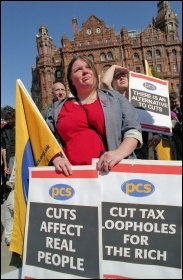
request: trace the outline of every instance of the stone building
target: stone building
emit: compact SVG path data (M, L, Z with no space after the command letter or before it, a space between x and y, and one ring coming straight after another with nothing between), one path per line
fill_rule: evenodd
M126 67L132 71L140 73L145 73L145 67L144 60L147 59L149 66L157 70L159 78L169 80L169 86L170 90L178 91L179 87L179 74L182 48L182 44L179 38L178 29L178 18L170 6L169 1L157 1L157 16L154 16L151 23L142 31L128 30L123 26L120 33L116 33L113 27L107 27L104 21L91 14L87 20L83 24L79 31L76 17L72 17L72 23L74 40L70 41L65 33L62 37L61 42L62 46L58 48L52 43L52 37L48 35L48 28L42 24L39 29L39 33L36 38L38 54L36 58L36 67L32 67L32 84L31 91L32 97L39 110L42 110L45 106L51 102L51 97L50 92L54 81L62 81L66 86L68 93L69 91L66 76L67 68L70 61L75 55L87 55L95 64L100 78L111 65L115 64Z

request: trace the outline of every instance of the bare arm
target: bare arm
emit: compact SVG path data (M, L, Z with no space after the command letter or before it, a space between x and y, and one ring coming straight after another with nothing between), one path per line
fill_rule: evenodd
M103 76L101 82L102 80L102 83L101 88L105 88L111 90L113 89L112 84L112 82L114 74L116 67L120 67L117 65L112 65L105 73Z
M4 166L7 165L6 162L6 149L2 148L1 150L2 154L2 159Z
M101 81L102 81L102 83L101 88L105 88L111 90L113 89L112 84L112 82L115 72L118 71L120 72L120 69L122 72L124 68L118 65L112 65L104 74Z
M6 149L2 148L1 152L2 150L2 159L4 167L4 172L7 174L11 173L9 171L8 165L7 167L6 154Z

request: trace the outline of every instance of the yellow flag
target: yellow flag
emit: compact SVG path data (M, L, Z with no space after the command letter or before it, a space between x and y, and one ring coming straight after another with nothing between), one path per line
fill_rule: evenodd
M150 68L148 63L146 59L145 60L145 67L146 75L151 76L153 76L151 70L151 68ZM153 147L149 147L148 152L148 159L154 159L154 151ZM148 132L148 139L149 139L153 136L152 132Z
M29 167L38 166L46 166L55 155L61 152L64 154L60 146L42 116L29 94L20 80L16 80L16 128L15 137L16 141L15 154L15 187L14 194L15 192L14 205L14 217L13 232L10 247L10 251L15 252L22 255L23 251L24 232L26 215L26 208L28 193Z
M146 59L145 60L145 67L146 75L150 76L154 76L152 74L151 68L150 68L148 63Z

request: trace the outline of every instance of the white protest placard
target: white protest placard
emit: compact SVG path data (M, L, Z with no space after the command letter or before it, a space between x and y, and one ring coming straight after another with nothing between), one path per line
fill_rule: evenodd
M168 85L168 81L159 79L154 77L145 75L140 73L130 72L129 77L129 100L136 109L139 117L139 120L141 124L142 130L165 134L170 135L172 134L172 124L170 114L170 106Z
M22 279L28 278L43 279L97 279L101 278L101 268L100 266L102 257L101 242L101 227L100 214L101 199L100 180L97 172L92 166L72 167L73 171L72 176L67 177L59 172L56 172L54 167L35 167L29 169L29 189L27 211L24 246L22 273Z
M98 159L94 159L91 166L73 166L73 175L68 177L58 172L52 167L38 167L30 168L30 182L27 211L24 246L22 273L22 279L124 279L182 279L182 267L181 263L182 251L182 167L181 161L124 160L113 168L109 173L98 174L94 167Z
M127 160L123 160L120 164L116 165L109 173L103 174L101 179L102 191L102 223L103 253L103 261L102 266L104 279L182 279L182 263L181 265L182 249L181 229L182 221L182 161Z

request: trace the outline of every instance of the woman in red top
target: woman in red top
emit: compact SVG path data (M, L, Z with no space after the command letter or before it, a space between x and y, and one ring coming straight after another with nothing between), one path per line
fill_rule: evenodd
M110 91L110 92L98 90L98 75L94 65L89 58L82 56L72 58L68 68L67 77L70 90L74 97L59 101L55 103L55 108L52 114L54 121L54 125L50 126L49 117L47 122L50 128L54 127L62 140L63 149L67 159L60 155L56 155L52 160L54 166L68 176L72 174L71 165L88 165L92 163L92 158L99 158L97 165L98 170L108 171L123 159L131 155L138 144L142 145L142 138L137 115L131 103L117 92ZM101 153L103 151L107 152Z
M69 100L64 104L62 109L58 115L57 123L56 127L58 132L61 131L61 136L64 143L63 149L69 161L73 165L92 165L92 158L97 158L100 156L100 152L105 150L105 148L101 136L105 137L105 133L104 118L102 110L101 111L99 100L95 99L93 103L83 103L84 109L80 106L73 100ZM96 129L95 131L92 126L91 128L90 122ZM93 100L91 99L87 101L90 102ZM89 119L90 123L87 123Z

